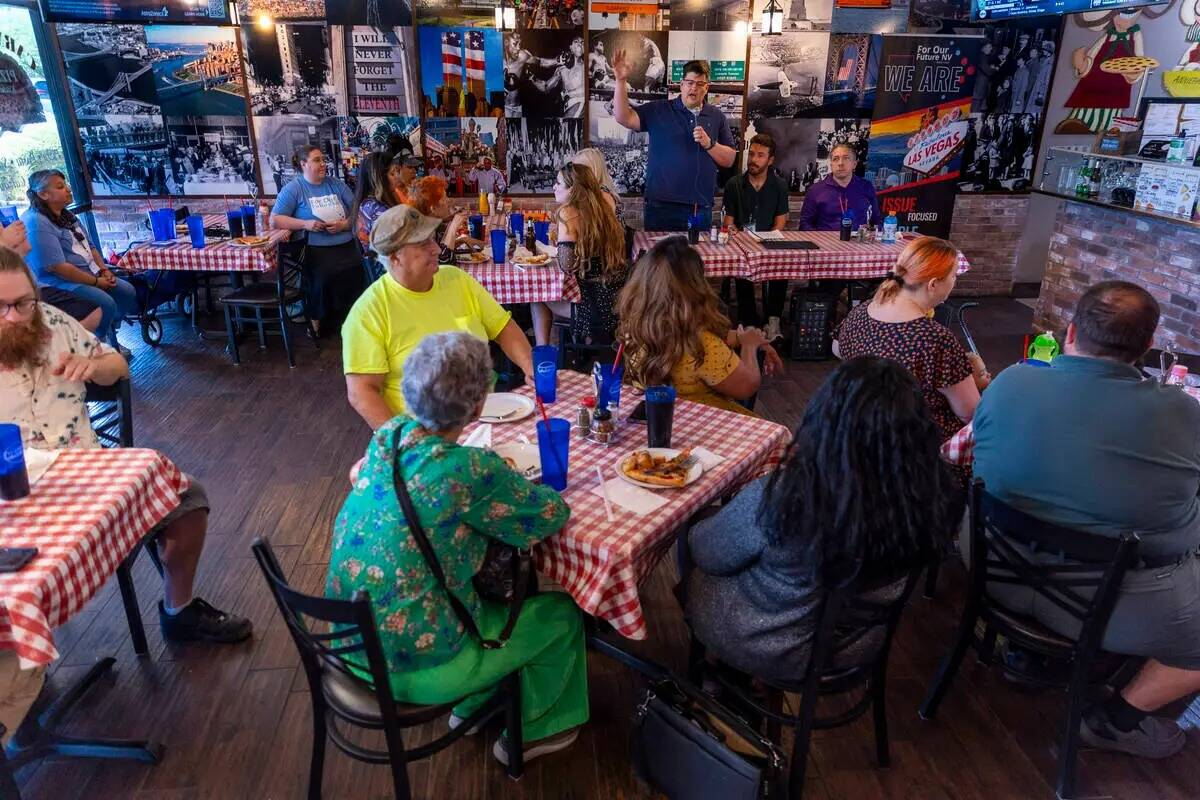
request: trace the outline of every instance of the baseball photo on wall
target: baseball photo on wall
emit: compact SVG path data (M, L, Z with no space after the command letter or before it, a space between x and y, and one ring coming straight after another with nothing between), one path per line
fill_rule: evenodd
M165 117L246 116L246 107L243 93L243 72L238 59L234 28L181 25L152 25L144 28L160 107Z
M327 17L326 0L238 0L239 13L242 19L253 23L264 17L275 21L298 20L325 20ZM329 6L331 10L334 6L334 2L331 0Z
M748 21L749 9L747 0L670 0L669 30L674 31L729 31L740 30L744 35Z
M419 93L416 89L414 67L416 54L413 27L383 29L358 26L350 29L350 42L348 60L351 81L350 114L419 116Z
M494 29L460 27L456 28L418 27L423 116L472 117L505 115L505 71L501 32Z
M334 118L339 112L337 98L339 85L330 53L330 28L320 24L287 24L266 28L247 26L243 28L247 80L253 116L305 115L318 119Z
M505 118L526 117L559 117L574 118L582 116L585 98L584 79L584 36L582 31L558 30L527 30L504 34L504 81L505 93L504 114Z
M93 194L99 197L166 195L174 191L164 166L166 162L166 137L161 117L145 115L95 115L79 119L79 132Z
M750 116L770 118L794 117L823 104L830 34L797 32L776 36L756 36L751 39L751 58L747 91L747 102Z
M547 193L552 191L558 167L584 146L583 139L582 121L578 119L541 119L523 118L506 120L507 148L508 165L507 172L510 193Z
M143 25L103 25L70 23L56 25L76 117L80 119L93 119L106 115L137 116L161 116L150 55Z
M620 194L625 195L640 195L644 192L649 133L626 129L610 117L593 117L589 121L589 146L599 149L604 156L608 169Z
M254 160L246 118L237 116L207 116L199 117L166 118L169 160L176 188L171 193L187 196L233 197L257 194Z
M619 52L624 51L632 69L627 79L630 101L634 105L653 100L665 99L667 95L668 70L666 60L668 49L668 36L666 32L650 31L642 32L609 29L589 36L590 48L588 55L589 95L591 102L590 115L612 116L612 105L615 83L615 78L610 59Z

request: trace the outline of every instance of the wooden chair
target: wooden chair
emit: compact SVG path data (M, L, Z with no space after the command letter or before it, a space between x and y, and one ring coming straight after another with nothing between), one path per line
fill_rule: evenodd
M1022 675L1027 680L1068 690L1068 705L1064 726L1056 787L1058 798L1069 798L1074 792L1080 721L1091 667L1098 653L1125 572L1137 559L1139 538L1131 532L1115 538L1079 532L1044 522L1009 506L986 492L983 481L976 479L971 488L970 558L967 597L954 646L944 659L920 709L922 719L932 720L970 646L975 647L980 663L990 665L998 634L1021 647L1071 664L1069 681L1058 684L1042 676ZM1080 623L1080 634L1073 639L1054 632L1033 619L1010 611L989 594L989 585L1005 584L1027 587ZM1064 555L1068 563L1042 563L1030 557L1030 549ZM976 639L976 624L981 619L984 624L983 636Z
M787 787L778 787L779 793L795 800L802 797L809 747L812 731L841 727L857 719L869 710L873 712L877 763L880 768L890 766L886 708L886 675L891 643L902 612L923 570L923 565L909 572L898 595L888 602L873 602L864 598L854 586L830 592L824 600L806 674L794 682L766 682L766 700L755 699L743 688L744 680L734 681L729 678L730 668L722 665L712 676L736 697L738 706L765 721L767 737L778 744L782 742L782 725L793 727L794 734ZM816 717L816 707L819 696L846 696L860 692L862 696L844 711L828 717ZM882 634L882 639L872 651L850 664L838 663L838 657L866 636ZM705 672L703 646L693 636L689 662L689 674L696 680ZM794 714L784 712L785 693L800 694L799 711Z
M402 732L448 715L457 702L433 705L416 705L399 702L392 696L386 663L368 594L360 589L349 602L305 595L290 587L268 542L257 537L251 548L299 652L309 684L313 719L313 738L307 798L319 800L321 794L326 738L352 758L372 764L389 764L392 773L394 796L399 800L409 800L411 793L407 772L408 763L440 752L471 730L503 711L511 753L507 773L513 779L519 778L523 771L521 696L518 672L506 677L495 694L484 705L454 729L428 743L412 748L405 747ZM352 742L339 725L383 731L387 749L372 749ZM316 632L307 619L328 627L328 632Z

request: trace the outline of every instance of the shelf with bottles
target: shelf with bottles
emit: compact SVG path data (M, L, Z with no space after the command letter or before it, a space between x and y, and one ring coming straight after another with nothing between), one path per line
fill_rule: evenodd
M1194 205L1194 189L1190 194L1185 190L1165 200L1152 194L1143 185L1143 197L1138 196L1139 179L1145 170L1167 170L1174 175L1195 176L1196 182L1200 184L1200 167L1135 157L1094 153L1083 147L1051 147L1046 157L1037 191L1043 194L1126 210L1149 217L1195 226L1191 211ZM1169 206L1172 198L1188 208L1187 212L1173 213ZM1158 207L1153 203L1146 207L1150 198L1159 199Z

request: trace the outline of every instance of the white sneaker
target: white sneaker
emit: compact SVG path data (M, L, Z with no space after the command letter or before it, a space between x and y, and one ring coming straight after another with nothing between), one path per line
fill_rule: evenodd
M532 742L526 743L523 750L523 759L526 764L539 757L561 751L572 745L578 737L579 728L577 727L564 732ZM506 737L502 736L496 740L493 749L493 755L502 765L507 767L509 763Z
M774 342L784 338L781 331L780 322L780 318L773 316L768 319L766 327L766 331L764 335L768 342Z
M460 727L467 720L452 713L449 717L447 722L449 730L453 731ZM477 735L485 726L488 720L484 719L467 730L464 735L469 736Z

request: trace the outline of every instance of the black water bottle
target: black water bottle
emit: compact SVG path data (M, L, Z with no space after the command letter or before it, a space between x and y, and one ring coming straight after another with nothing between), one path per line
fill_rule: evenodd
M853 217L847 212L842 217L840 223L840 237L841 241L850 241L852 236L853 226Z

